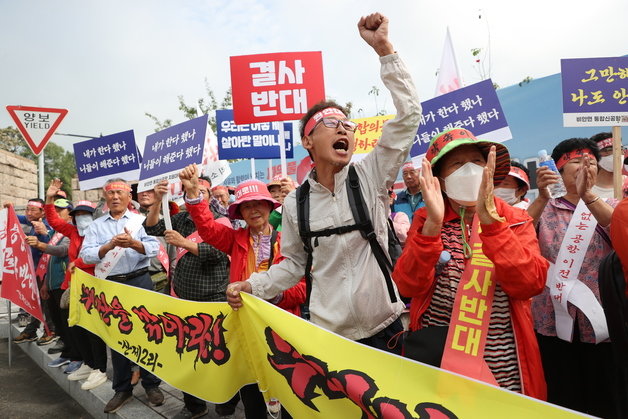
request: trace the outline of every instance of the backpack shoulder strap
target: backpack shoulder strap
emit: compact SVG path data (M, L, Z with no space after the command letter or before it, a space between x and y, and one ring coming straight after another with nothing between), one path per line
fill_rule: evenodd
M275 243L277 242L278 232L277 230L273 228L272 230L270 244L270 248L269 265L270 267L273 263L274 259L274 253Z
M311 239L311 233L309 225L309 205L310 185L307 179L297 189L296 194L297 216L299 235L304 245L304 249L307 255L304 276L306 284L306 300L303 305L301 311L301 316L308 321L310 317L309 306L312 284L311 270L313 261L313 251Z
M393 268L389 258L379 243L362 194L358 175L354 165L350 165L347 180L348 197L352 213L357 225L361 226L360 230L363 237L368 240L372 251L384 276L389 294L391 302L396 303L397 299L392 279L390 274Z

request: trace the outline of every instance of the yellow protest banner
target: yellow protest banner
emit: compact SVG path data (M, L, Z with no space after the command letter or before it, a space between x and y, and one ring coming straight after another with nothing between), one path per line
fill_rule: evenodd
M395 115L378 115L378 116L366 118L352 119L352 121L358 124L354 137L355 137L355 147L354 154L362 154L369 153L376 145L382 134L382 129L385 122L395 117Z
M253 296L243 295L244 307L235 313L226 303L204 303L181 300L162 294L96 278L76 269L71 282L70 324L83 327L98 335L113 349L121 353L175 387L213 403L225 403L242 385L257 382L266 398L278 398L294 418L451 418L464 417L501 418L508 414L509 419L537 417L565 418L578 417L577 413L359 344L318 327Z

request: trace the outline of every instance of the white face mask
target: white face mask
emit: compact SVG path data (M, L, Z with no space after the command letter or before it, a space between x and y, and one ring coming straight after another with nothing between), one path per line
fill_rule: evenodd
M473 206L476 204L482 180L483 171L483 167L469 161L459 168L444 179L445 185L445 192L449 198L464 206Z
M518 199L516 195L517 189L498 187L494 189L494 196L498 197L507 203L507 204L512 205L516 203Z
M75 216L75 221L78 232L80 236L84 236L85 231L89 226L92 223L93 219L92 215L86 214L81 215Z
M609 155L607 156L601 157L598 163L598 166L605 170L609 172L613 172L614 164L613 159L613 155Z

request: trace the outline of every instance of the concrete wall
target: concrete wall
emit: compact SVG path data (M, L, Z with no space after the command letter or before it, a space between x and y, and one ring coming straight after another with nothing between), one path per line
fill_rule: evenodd
M28 159L0 149L0 204L8 201L14 203L16 209L21 209L25 208L27 201L38 196L37 173L37 164Z

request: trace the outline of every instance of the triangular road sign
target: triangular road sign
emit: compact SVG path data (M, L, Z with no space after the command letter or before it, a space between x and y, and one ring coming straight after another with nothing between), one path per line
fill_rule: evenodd
M8 105L6 108L31 149L35 155L39 155L59 125L66 115L68 111L67 109L45 108L40 107L14 106Z

